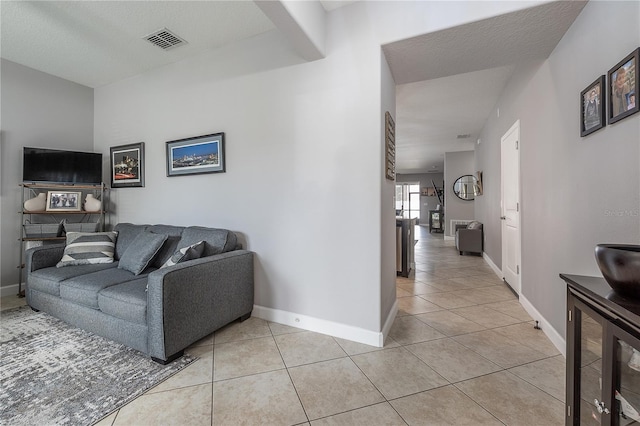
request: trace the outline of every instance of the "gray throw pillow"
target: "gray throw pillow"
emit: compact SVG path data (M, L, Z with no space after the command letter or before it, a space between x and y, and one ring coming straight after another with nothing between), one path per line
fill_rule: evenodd
M162 268L168 267L183 262L190 260L197 259L201 257L204 250L205 243L203 240L186 247L177 250L161 267Z
M89 233L73 232L68 232L66 236L66 244L62 259L55 265L59 268L65 266L110 263L113 262L116 238L118 233L114 232Z
M139 275L149 265L151 261L161 248L168 236L164 234L157 234L146 231L143 231L137 235L121 256L118 267L119 269L123 269L131 272L135 275Z

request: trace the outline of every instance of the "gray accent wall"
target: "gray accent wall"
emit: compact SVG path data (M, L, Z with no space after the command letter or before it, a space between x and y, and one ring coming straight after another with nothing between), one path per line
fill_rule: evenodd
M475 200L463 200L457 197L453 191L453 183L460 177L464 175L475 175L474 151L461 151L457 152L445 152L444 175L445 213L445 235L453 237L455 234L455 229L450 229L450 220L471 220L475 219L474 207L475 205Z
M540 314L542 318L561 336L565 335L566 294L564 282L558 277L559 273L601 276L594 257L594 247L599 243L640 243L640 114L636 114L585 137L580 137L580 92L640 45L637 19L640 14L640 2L589 2L547 60L521 66L507 86L480 136L481 142L476 149L476 169L484 171L484 194L476 203L476 217L485 224L486 253L496 265L501 266L500 201L500 138L519 118L521 133L521 157L522 295Z
M12 286L18 284L19 242L21 224L19 212L21 207L22 155L22 148L26 146L83 151L93 151L93 116L94 107L93 89L2 59L0 63L1 85L0 105L2 114L0 148L0 198L0 257L1 267L0 282L2 287L7 289L1 292L10 294L14 291Z

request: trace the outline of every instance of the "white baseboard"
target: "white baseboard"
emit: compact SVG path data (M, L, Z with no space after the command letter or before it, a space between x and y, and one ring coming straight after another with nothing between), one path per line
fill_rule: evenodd
M455 240L455 237L451 236L444 235L444 240L450 240L448 241Z
M18 294L18 284L14 284L12 285L0 287L0 297L13 296ZM24 284L23 287L24 289Z
M502 271L496 266L488 255L484 252L483 253L483 257L485 261L491 268L496 274L500 279L503 279Z
M521 294L519 298L520 303L527 312L533 319L539 321L538 325L554 345L562 354L566 359L566 341L551 325L523 295Z
M397 297L389 313L382 329L382 337L381 335L382 340L380 340L378 347L383 347L384 341L388 335L397 315L398 309Z
M377 347L382 347L384 338L383 332L377 332L313 317L275 309L254 305L254 307L252 315L258 318L306 330L320 333L361 343ZM385 328L389 322L389 318L394 317L397 310L397 304L395 304L389 317L385 323Z

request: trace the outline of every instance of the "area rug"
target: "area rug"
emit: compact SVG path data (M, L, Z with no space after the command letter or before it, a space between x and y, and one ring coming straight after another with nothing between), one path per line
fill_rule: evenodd
M186 355L165 366L155 363L141 353L88 332L71 326L43 312L37 313L27 307L23 307L0 313L0 425L89 425L99 420L187 366L197 358Z

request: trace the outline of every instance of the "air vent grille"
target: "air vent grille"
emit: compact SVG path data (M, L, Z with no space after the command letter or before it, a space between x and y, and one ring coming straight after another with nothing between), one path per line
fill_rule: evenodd
M186 41L173 33L169 30L165 28L157 31L144 37L148 41L164 50L167 50L187 43Z
M458 134L457 137L457 139L466 139L470 137L472 135L468 134Z

